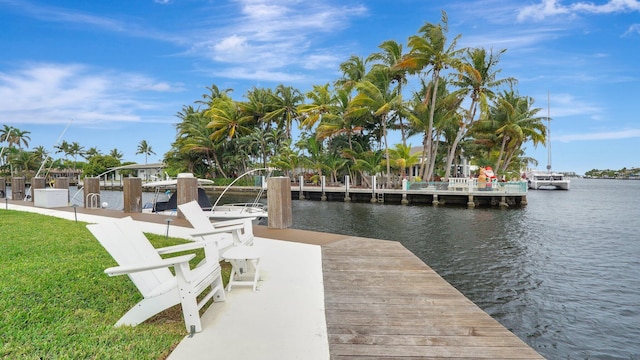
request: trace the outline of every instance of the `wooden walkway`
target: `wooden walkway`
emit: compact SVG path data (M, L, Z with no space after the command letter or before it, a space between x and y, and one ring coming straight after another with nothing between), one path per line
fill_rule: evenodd
M325 304L331 359L338 359L510 359L544 359L540 355L474 304L398 242L353 237L322 245Z

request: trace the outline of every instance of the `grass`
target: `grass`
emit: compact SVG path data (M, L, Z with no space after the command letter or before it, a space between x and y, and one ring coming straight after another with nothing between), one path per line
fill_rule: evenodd
M85 227L86 223L72 221L38 214L8 210L0 210L0 346L0 358L13 359L161 359L166 358L186 334L179 305L165 311L135 327L113 327L114 323L142 297L126 276L108 277L102 270L117 264ZM152 234L146 234L155 247L169 246L185 241ZM195 262L203 257L201 252Z

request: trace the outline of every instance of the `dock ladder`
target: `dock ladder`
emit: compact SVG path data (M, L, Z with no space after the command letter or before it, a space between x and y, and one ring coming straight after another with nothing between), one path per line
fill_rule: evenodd
M86 198L86 203L88 208L93 209L97 209L101 207L100 200L100 194L98 193L89 193Z

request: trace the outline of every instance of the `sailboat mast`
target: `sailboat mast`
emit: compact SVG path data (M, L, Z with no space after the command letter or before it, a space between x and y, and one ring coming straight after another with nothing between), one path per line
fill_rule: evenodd
M547 108L548 112L547 121L548 119L547 134L547 142L548 158L547 169L550 173L551 171L551 152L550 123L551 119L550 114L550 95L548 90L548 104Z

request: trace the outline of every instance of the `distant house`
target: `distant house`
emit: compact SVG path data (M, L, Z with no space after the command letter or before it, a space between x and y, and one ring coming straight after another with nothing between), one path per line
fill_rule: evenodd
M58 178L68 178L70 184L75 184L80 177L82 173L82 169L72 169L69 168L65 169L53 169L49 170L48 176L49 180L54 180Z
M461 155L459 163L456 168L451 170L451 177L469 177L473 171L476 171L478 167L474 165L470 165L468 159L463 155ZM420 167L424 160L422 156L423 150L423 146L413 146L410 151L410 154L413 155L418 154L419 162L412 167L409 171L410 171L409 175L413 177L418 176ZM457 166L454 163L453 166Z
M114 171L113 181L120 181L124 177L132 176L141 178L144 181L153 181L163 179L165 174L163 169L167 166L163 163L154 163L150 164L132 164L115 167L110 169L110 170Z

